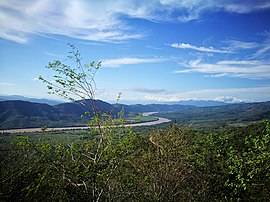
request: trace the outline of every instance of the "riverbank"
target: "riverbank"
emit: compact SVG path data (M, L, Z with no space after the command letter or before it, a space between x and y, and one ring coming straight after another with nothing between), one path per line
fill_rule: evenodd
M132 127L149 126L156 125L164 123L167 123L171 121L172 120L164 118L158 117L154 117L158 119L157 120L148 122L137 123L125 124L124 127ZM13 133L11 134L17 133L42 132L41 128L24 128L20 129L14 129L4 130L0 130L0 134ZM72 127L54 128L47 128L46 131L53 131L70 130L82 130L91 129L91 127L89 126L79 126L77 127ZM147 116L152 115L157 112L151 112L147 113L144 113L143 116Z

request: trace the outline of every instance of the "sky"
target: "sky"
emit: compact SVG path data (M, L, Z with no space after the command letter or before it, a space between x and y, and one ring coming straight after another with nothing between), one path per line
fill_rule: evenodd
M97 89L95 98L114 103L121 92L121 103L171 103L184 100L212 100L230 102L247 102L270 101L270 0L127 0L23 0L0 0L0 95L20 95L37 98L59 99L47 93L45 85L37 79L40 75L49 80L55 74L44 67L54 60L66 61L69 50L68 43L74 44L84 58L82 62L87 64L93 61L102 61L102 66L98 71L95 78Z

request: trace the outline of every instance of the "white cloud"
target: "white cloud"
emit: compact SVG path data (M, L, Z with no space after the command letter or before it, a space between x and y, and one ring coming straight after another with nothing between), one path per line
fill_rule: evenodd
M233 103L248 102L252 100L243 99L239 99L231 96L220 96L222 97L218 97L212 100L219 101L227 103Z
M204 52L217 53L232 53L231 51L219 49L215 49L212 47L200 47L189 44L183 43L174 43L169 45L170 46L174 48L185 49L191 49Z
M254 1L250 0L248 1L244 1L241 3L236 3L235 5L234 1L232 1L230 2L232 3L223 5L225 10L226 11L227 11L235 13L248 13L260 10L262 10L270 8L270 5L269 1Z
M25 1L12 0L8 1L0 1L0 37L20 43L26 43L32 34L55 34L67 36L80 39L99 41L118 41L143 37L143 34L134 32L126 23L117 16L127 6L126 3L119 1L112 3L105 1L104 3L96 1L64 1L42 0L31 0Z
M0 83L1 86L13 86L17 84L11 83Z
M213 89L206 89L190 91L180 92L173 92L170 94L165 94L155 95L151 94L144 96L144 99L149 101L158 102L172 102L184 100L211 100L222 101L230 103L248 101L269 101L270 99L270 87L255 87L251 88L235 88Z
M141 64L142 63L154 63L163 62L164 60L165 59L157 58L133 58L123 57L125 58L108 59L103 59L102 62L102 67L119 67L123 65Z
M230 51L234 51L242 49L242 50L255 49L252 51L254 51L252 55L248 57L253 58L257 58L269 53L270 51L270 35L268 32L266 35L266 39L264 39L261 43L255 42L247 42L235 40L225 40L224 42L228 44L228 47L223 48Z
M115 102L118 94L122 92L120 101L127 101L130 103L144 103L167 102L175 102L185 100L212 100L230 102L237 102L260 101L270 101L270 86L263 86L261 87L239 88L227 88L207 89L203 89L184 91L171 91L167 89L144 89L136 87L121 89L104 89L97 94L97 99L108 100ZM157 91L161 91L158 94ZM139 91L134 91L137 89Z
M254 54L253 55L252 57L255 58L262 56L263 56L270 53L270 33L268 37L264 42L263 42L259 50L256 50L258 51Z
M208 98L202 98L194 97L188 98L183 98L183 94L180 99L180 96L172 97L168 97L160 96L146 95L148 96L144 96L144 99L148 101L159 102L176 102L190 100L204 100L208 101L210 99ZM233 103L250 102L254 100L244 99L240 99L230 96L219 96L221 97L211 98L210 100L223 102L228 103Z
M200 19L203 13L209 11L216 11L223 10L228 12L241 13L246 13L268 9L270 8L270 4L268 0L264 0L256 1L250 0L238 3L233 0L210 0L206 1L200 0L159 0L161 1L153 0L143 1L131 0L127 1L119 0L110 1L110 0L97 1L71 0L23 0L10 0L6 1L0 1L0 37L9 40L19 43L27 43L32 34L44 35L51 34L61 35L87 40L113 42L118 41L141 38L145 36L141 30L136 29L128 24L127 18L134 18L157 22L177 21L186 22L193 20Z
M217 62L218 65L260 65L265 64L261 61L257 60L225 60Z
M143 93L158 94L165 93L168 91L165 89L157 89L143 88L135 87L137 88L131 87L133 88L128 88L125 90L136 92Z
M227 76L229 75L225 73L221 73L219 74L208 74L203 76L206 77L217 78Z
M270 8L270 4L269 1L265 0L256 1L250 0L245 1L225 0L210 0L206 1L202 0L180 0L182 1L176 0L160 0L161 4L183 8L185 8L193 11L206 9L210 9L214 10L218 9L222 9L229 12L240 13L247 13L256 11Z
M64 56L65 55L53 53L52 52L44 51L44 54L57 58L63 58Z
M144 100L158 102L176 102L180 101L180 99L176 97L160 96L146 95L145 97L144 95Z
M270 63L268 63L261 61L256 60L252 61L241 60L239 61L235 60L229 61L221 61L214 63L203 63L202 60L198 59L199 60L193 60L186 64L184 65L189 69L179 70L175 71L175 73L181 73L196 72L203 73L209 75L211 76L209 77L219 77L223 76L236 77L254 79L270 79Z
M197 50L195 51L205 52L209 54L212 53L221 53L230 54L232 53L236 55L237 54L241 53L242 50L247 52L245 58L251 59L260 58L264 58L270 54L270 35L268 32L265 39L260 43L258 42L250 42L235 40L230 40L228 39L222 42L226 44L226 46L225 47L219 48L199 46L197 46L187 43L173 43L168 45L174 48L185 49Z
M266 45L262 48L263 49L258 50L254 56L255 57L257 57L263 55L265 53L270 51L270 43Z
M247 42L236 40L225 40L224 42L228 44L229 46L225 48L229 50L245 49L253 49L258 47L259 45L258 43L254 42Z
M152 46L148 45L144 47L155 50L161 50L162 48Z
M199 10L197 10L191 13L189 13L185 15L180 16L177 18L179 21L184 23L199 19L200 17L200 13L201 11Z
M221 10L226 12L235 13L249 13L258 11L268 9L270 8L270 4L268 0L263 0L257 1L251 0L245 1L225 0L210 0L206 1L202 0L180 0L182 1L176 0L160 0L161 4L164 5L171 7L178 8L182 9L184 14L178 16L178 20L182 22L188 22L193 20L200 19L204 12L211 11L219 11Z

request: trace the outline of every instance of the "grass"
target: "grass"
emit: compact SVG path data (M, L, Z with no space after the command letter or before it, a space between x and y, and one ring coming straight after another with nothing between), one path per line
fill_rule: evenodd
M157 121L158 119L158 118L150 116L142 116L140 117L131 117L127 118L124 120L124 124L134 124L148 122ZM120 123L120 120L119 119L115 119L115 123L118 124Z

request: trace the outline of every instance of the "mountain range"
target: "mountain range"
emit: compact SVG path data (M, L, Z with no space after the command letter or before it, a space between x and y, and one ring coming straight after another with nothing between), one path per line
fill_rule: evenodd
M267 119L270 120L270 101L266 102L249 103L241 104L233 104L221 106L207 107L198 107L181 111L158 114L156 116L167 118L173 121L179 122L183 124L191 124L193 128L208 129L216 129L223 128L229 126L234 126L245 125Z
M222 101L206 100L188 100L186 101L181 101L175 102L172 104L188 105L190 105L198 107L207 107L218 106L222 106L231 104L233 103L227 103Z
M63 102L59 101L47 99L32 98L19 95L0 95L0 101L14 100L29 101L29 102L42 103L50 105L56 105L61 103Z
M184 101L173 102L169 102L159 103L162 105L187 105L191 106L190 105L198 107L204 107L217 106L221 106L230 104L232 103L222 102L224 101L206 100L186 100ZM63 103L63 101L46 99L42 99L27 97L19 95L0 95L0 101L14 100L29 101L29 102L42 103L52 105L56 105L62 103ZM135 104L128 104L129 106L132 105L137 105Z
M90 112L90 116L93 116L93 104L91 100L87 100L82 102L74 102L62 103L55 105L50 105L42 103L35 103L27 101L17 100L10 100L6 101L0 101L0 129L28 128L35 127L41 127L43 126L54 127L77 126L86 124L90 117L81 117L86 111ZM135 115L139 113L148 112L165 112L176 111L193 108L195 106L170 105L160 105L156 104L144 105L134 105L110 104L106 102L99 100L95 100L95 105L100 113L108 112L113 116L117 115L123 108L126 115L132 113Z
M146 112L158 112L173 120L177 120L187 124L190 121L203 121L210 120L213 122L230 120L230 123L233 123L233 120L239 120L246 121L244 120L255 121L270 118L270 102L256 103L252 103L230 104L210 102L207 105L207 101L197 103L197 105L201 103L200 107L191 105L187 105L187 101L185 105L179 104L149 104L145 105L139 104L134 105L112 104L99 100L95 100L95 105L100 113L108 112L114 117L123 108L126 115L131 113L137 115L135 114ZM81 117L86 111L90 111L90 116L92 116L93 112L92 108L93 104L91 100L87 100L82 102L70 102L51 105L43 103L32 102L20 100L7 100L5 101L0 101L0 129L30 128L35 127L40 127L44 126L53 127L79 126L87 124L90 117ZM216 104L221 106L211 106Z

